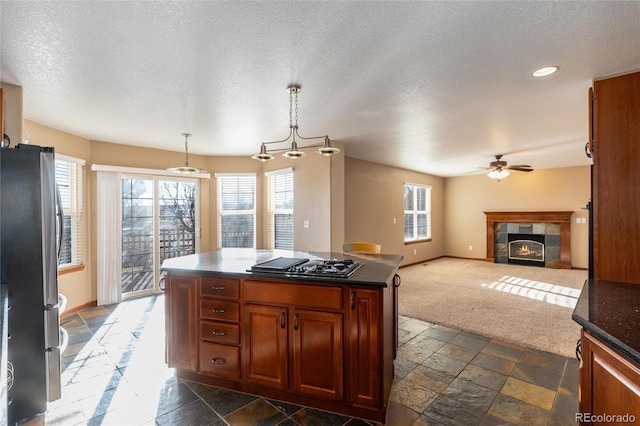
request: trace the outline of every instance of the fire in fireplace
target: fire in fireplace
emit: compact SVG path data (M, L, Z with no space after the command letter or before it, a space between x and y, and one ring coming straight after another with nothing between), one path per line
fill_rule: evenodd
M508 234L508 263L544 267L545 265L545 236L536 234Z

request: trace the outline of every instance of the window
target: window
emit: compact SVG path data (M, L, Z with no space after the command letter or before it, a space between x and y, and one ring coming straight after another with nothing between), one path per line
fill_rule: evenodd
M58 154L56 154L55 169L57 186L60 193L63 215L63 223L62 242L61 246L59 268L66 268L83 265L83 216L82 195L83 169L84 161Z
M255 174L216 174L218 195L218 246L222 248L255 248L256 244L255 201Z
M429 186L410 184L404 184L404 238L405 242L409 242L427 240L431 238L431 187Z
M268 243L267 245L269 249L278 249L293 250L293 238L294 234L293 209L294 196L293 189L293 170L290 168L267 173L269 192L268 215Z

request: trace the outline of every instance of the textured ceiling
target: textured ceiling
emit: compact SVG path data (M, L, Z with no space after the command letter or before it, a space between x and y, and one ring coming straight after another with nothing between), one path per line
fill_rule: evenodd
M256 153L261 141L283 139L288 133L289 98L285 90L290 83L300 84L299 121L301 136L327 135L343 143L348 156L442 176L456 176L486 165L499 153L511 164L531 164L535 169L590 164L583 151L587 138L587 91L593 79L640 68L640 2L220 2L198 1L30 2L0 1L0 81L24 87L24 118L90 139L179 151L184 148L181 132L191 132L189 152L207 155L250 155ZM531 78L531 72L545 65L559 65L559 73L540 79Z

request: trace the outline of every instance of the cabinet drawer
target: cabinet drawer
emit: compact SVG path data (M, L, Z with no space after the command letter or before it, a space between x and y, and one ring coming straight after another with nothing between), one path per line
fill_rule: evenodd
M239 326L235 324L217 322L203 321L201 323L201 339L216 343L237 345L240 341L239 336Z
M232 299L237 300L239 297L239 280L237 279L211 277L201 277L201 295L227 299Z
M243 283L243 298L245 302L250 302L265 303L277 305L295 305L296 307L309 308L342 309L343 303L343 289L340 287L335 287L295 284L276 283L272 282L246 280Z
M221 345L212 343L202 342L200 348L200 372L206 374L228 378L237 379L241 376L239 367L240 363L240 351L239 347Z
M239 306L238 302L234 302L214 299L203 299L200 301L201 317L207 319L238 322L239 320Z

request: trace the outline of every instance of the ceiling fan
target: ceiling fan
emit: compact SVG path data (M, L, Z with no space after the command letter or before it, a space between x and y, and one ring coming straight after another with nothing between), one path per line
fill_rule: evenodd
M493 179L500 180L507 177L510 173L510 171L517 171L530 172L534 170L530 165L508 165L506 161L502 160L503 155L501 154L499 155L495 155L495 161L490 162L489 167L484 167L480 169L485 170L489 170L488 176Z

